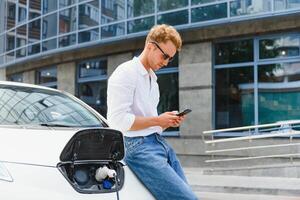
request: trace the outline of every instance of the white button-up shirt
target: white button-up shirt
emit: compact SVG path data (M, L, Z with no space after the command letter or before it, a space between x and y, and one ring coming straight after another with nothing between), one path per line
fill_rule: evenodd
M136 116L140 116L149 117L158 116L157 110L157 106L159 102L159 88L157 82L157 77L151 69L149 74L138 57L134 57L133 59L118 66L117 68L110 77L108 81L107 98L107 102L108 108L107 117L110 127L121 131L126 137L146 136L156 132L161 133L163 129L159 126L155 126L140 130L134 131L129 131L133 124Z

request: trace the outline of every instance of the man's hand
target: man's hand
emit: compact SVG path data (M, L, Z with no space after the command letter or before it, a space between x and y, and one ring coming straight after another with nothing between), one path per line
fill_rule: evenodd
M184 121L185 117L186 116L179 116L175 115L179 112L175 111L172 111L174 112L168 112L162 113L162 114L158 116L159 125L164 129L171 127L179 127L182 122Z

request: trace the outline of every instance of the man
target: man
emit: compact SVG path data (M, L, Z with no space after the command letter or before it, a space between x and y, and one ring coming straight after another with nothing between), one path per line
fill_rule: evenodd
M152 28L147 36L143 52L137 57L118 66L109 79L108 84L107 100L108 108L107 118L110 126L123 132L125 140L126 153L125 160L127 164L153 195L157 200L193 200L197 199L187 182L181 166L174 151L161 135L162 131L169 127L177 127L183 122L184 118L176 115L176 112L165 112L158 116L157 107L159 100L159 90L157 82L157 78L154 72L167 65L172 59L176 52L180 50L182 43L180 35L172 26L164 25L157 25Z

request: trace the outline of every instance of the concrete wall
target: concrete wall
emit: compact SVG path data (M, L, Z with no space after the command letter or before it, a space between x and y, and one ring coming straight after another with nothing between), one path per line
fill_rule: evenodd
M23 82L26 83L35 84L35 71L33 70L29 70L31 71L27 71L23 72Z
M57 88L60 90L65 91L71 94L75 95L75 90L76 72L76 66L75 62L71 62L67 63L64 63L57 66Z
M187 118L180 128L180 138L168 138L168 140L171 144L181 159L184 160L184 165L196 165L190 163L195 161L194 155L204 155L204 146L200 136L204 130L210 130L212 127L212 46L211 42L205 42L203 43L199 43L183 45L181 52L179 54L179 104L180 110L187 108L194 110L187 117Z
M0 81L5 81L6 79L6 69L4 68L0 68Z
M108 73L107 71L108 77L109 77L118 66L119 65L124 62L128 61L128 60L132 59L133 56L132 53L123 53L121 54L117 54L108 56Z

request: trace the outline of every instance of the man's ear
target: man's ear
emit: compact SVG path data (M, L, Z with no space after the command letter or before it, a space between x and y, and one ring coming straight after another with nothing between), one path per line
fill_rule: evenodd
M152 43L148 42L147 41L145 48L149 50L151 50L153 47Z

